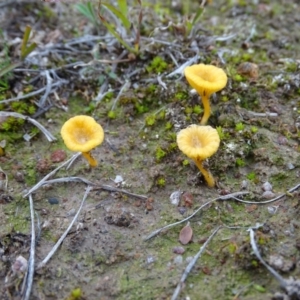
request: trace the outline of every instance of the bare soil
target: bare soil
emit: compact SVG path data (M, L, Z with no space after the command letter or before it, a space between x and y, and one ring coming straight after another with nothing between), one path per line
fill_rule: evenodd
M68 170L62 168L51 178L81 177L97 185L90 193L76 222L56 253L43 269L36 270L30 299L170 299L188 263L216 228L222 226L195 265L182 288L179 299L271 299L277 292L277 299L285 299L277 281L258 260L251 249L248 228L259 223L263 225L256 231L256 240L263 258L285 278L300 278L299 196L300 76L300 9L298 1L228 1L216 0L206 6L192 38L183 35L183 6L179 3L143 3L144 15L141 32L140 55L134 60L117 63L113 60L129 58L119 44L107 42L105 26L97 28L76 11L73 4L63 3L20 2L1 7L0 27L3 37L0 46L1 60L16 61L25 25L32 26L40 55L30 57L4 80L9 84L0 91L0 110L28 114L46 127L58 140L51 143L31 124L12 121L9 128L5 127L6 118L0 119L0 141L6 140L5 154L0 157L0 279L1 299L21 299L24 271L13 272L12 267L19 255L29 259L31 221L28 198L22 196L46 175L74 154L65 147L60 135L61 126L69 117L81 114L92 115L105 129L105 142L92 152L100 165L91 169L81 156ZM196 62L218 65L229 75L226 88L211 98L213 114L207 123L218 129L221 139L220 149L207 163L217 181L217 187L210 189L192 162L176 146L176 133L190 124L198 124L202 114L200 97L191 91L183 75L167 76L175 70L197 54ZM36 264L42 261L70 223L79 207L87 186L84 182L67 182L45 185L33 194L36 224ZM185 223L173 227L148 240L143 240L154 230L186 218L202 205L216 197L240 191L249 192L240 199L258 203L246 204L231 199L213 202L189 220L193 231L193 239L186 245L180 245L179 234ZM56 70L51 75L52 81L66 80L48 95L45 107L36 107L44 93L22 100L26 107L1 102L48 85L44 70ZM94 59L108 60L112 63L96 62L75 68L67 65L75 63L87 64ZM67 157L54 163L53 152L63 150ZM182 193L177 206L171 203L170 196L177 191ZM80 38L89 35L101 37L98 41L87 40L79 42ZM281 195L280 200L268 204L260 203ZM100 88L111 92L99 100ZM23 139L25 132L33 137L28 142ZM35 106L35 112L30 113L29 106ZM123 180L118 183L116 179L119 174ZM131 83L122 90L126 82ZM8 58L3 53L7 50Z

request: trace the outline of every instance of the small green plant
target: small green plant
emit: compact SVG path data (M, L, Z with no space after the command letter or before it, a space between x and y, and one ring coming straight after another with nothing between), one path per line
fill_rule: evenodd
M251 181L255 181L256 180L256 176L255 172L251 171L253 172L248 173L247 175L247 179Z
M241 158L237 158L236 161L236 165L240 167L244 167L245 165L245 161Z
M217 126L216 129L220 138L220 140L224 140L229 137L229 134L225 132L224 131L222 127L221 126Z
M164 187L166 183L166 182L165 178L161 177L160 177L156 180L157 186L162 187Z
M190 115L193 111L193 108L191 107L185 107L185 110L184 111L186 115Z
M146 67L147 71L150 73L161 73L167 69L168 65L163 59L163 58L159 56L155 56L157 57L154 57L149 66Z
M150 115L146 117L145 122L147 126L152 126L154 125L156 120L156 116L154 115Z
M253 126L251 128L251 132L253 133L257 133L258 129L257 127Z
M190 164L189 160L186 159L182 161L182 165L184 166L188 166Z
M167 155L167 154L159 145L156 149L155 156L157 160L158 161L159 161Z
M141 0L136 0L140 8L137 19L136 26L134 26L134 22L130 21L129 11L127 3L127 0L117 0L117 5L115 6L107 2L103 2L100 0L97 10L92 4L92 2L80 3L76 5L77 10L90 20L96 27L99 25L99 20L106 28L111 35L125 48L131 53L135 55L139 54L140 33L140 29L143 16L142 11L142 5ZM130 36L132 32L135 32L135 35L133 43L130 40ZM109 20L107 16L111 18Z
M180 100L184 100L188 99L188 93L183 91L179 92L178 91L175 95L175 99Z
M108 113L108 115L107 115L109 119L116 119L117 115L115 111L110 110Z
M175 142L177 138L177 136L175 132L168 132L167 136L167 140L172 142L173 140Z
M236 124L235 129L236 131L240 131L244 130L245 126L243 123L240 122Z
M183 4L183 9L185 16L191 16L189 17L185 17L185 19L184 21L186 29L185 36L189 36L191 33L195 34L193 31L194 26L196 25L202 15L204 11L204 6L202 5L198 6L198 7L195 13L193 14L192 10L191 5L193 2L194 1L184 1Z
M173 124L172 123L168 121L167 123L166 121L165 128L167 130L169 130L173 128Z
M199 105L195 105L193 108L193 113L198 114L196 115L201 114L203 113L203 108Z
M29 26L27 26L24 33L21 47L21 51L20 60L22 61L15 63L11 63L5 66L4 67L0 65L0 78L5 75L7 74L17 67L20 66L23 60L37 47L37 44L35 43L28 45L28 41L30 36L31 31L31 27ZM1 85L1 81L0 83Z

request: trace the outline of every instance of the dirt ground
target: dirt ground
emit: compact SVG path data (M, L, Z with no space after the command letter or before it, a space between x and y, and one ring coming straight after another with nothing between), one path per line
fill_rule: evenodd
M177 299L247 299L300 299L289 297L276 279L257 258L251 247L248 228L258 226L255 232L256 242L263 259L285 279L300 277L299 189L300 163L300 6L298 1L269 1L217 0L207 4L200 18L190 33L185 16L200 8L192 0L189 7L177 1L133 3L131 7L130 19L135 26L142 10L138 53L130 54L107 30L99 20L94 23L79 12L71 0L52 3L25 1L0 3L0 69L18 61L25 25L31 26L33 33L29 41L37 43L37 48L14 70L2 76L0 80L0 299L21 299L26 268L20 262L19 255L29 261L31 238L31 219L29 198L23 196L49 173L72 157L73 153L64 146L60 133L61 127L70 117L83 114L92 116L105 129L104 143L91 152L98 162L97 168L90 168L81 155L68 169L60 168L51 178L78 177L77 182L49 183L36 190L32 195L34 209L36 241L35 267L42 261L67 228L78 210L88 185L93 186L75 223L57 251L45 266L35 270L30 299L134 299L171 299L185 268L217 227L222 226L208 244L182 285ZM227 86L211 98L213 114L207 123L217 129L221 140L220 148L207 163L217 182L216 188L209 188L195 165L177 148L176 133L191 124L199 124L203 111L200 97L192 91L181 71L186 62L212 64L224 69L228 77ZM208 201L212 202L189 219L193 235L184 246L180 241L180 232L187 222L171 227L146 241L146 237L159 228L185 219ZM30 122L1 115L1 111L21 113L35 119L54 135L57 141L51 142ZM132 27L124 38L133 46L136 36ZM237 199L252 203L243 203L232 197L211 200L238 192L246 192ZM12 101L5 101L39 90L38 94Z

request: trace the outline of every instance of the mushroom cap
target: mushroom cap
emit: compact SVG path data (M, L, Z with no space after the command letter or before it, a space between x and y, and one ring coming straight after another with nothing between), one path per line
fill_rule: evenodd
M219 135L216 129L215 129L210 126L204 126L192 124L188 127L180 131L177 135L177 143L180 150L186 155L191 158L195 160L203 160L213 155L217 151L219 147L220 141Z
M184 73L186 78L189 83L202 97L206 93L209 97L213 93L219 91L225 87L227 83L227 76L223 69L217 67L212 65L198 64L189 66L184 69Z
M97 123L92 117L83 115L79 115L71 118L65 122L61 129L61 135L67 148L73 151L88 152L94 148L102 143L104 138L104 133L103 129L100 124Z

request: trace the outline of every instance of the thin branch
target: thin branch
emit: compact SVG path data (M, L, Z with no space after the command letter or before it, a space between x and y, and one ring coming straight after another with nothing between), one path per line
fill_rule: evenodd
M282 287L284 288L287 286L286 282L282 276L278 273L263 260L258 249L257 245L255 241L255 236L253 228L249 228L248 230L250 233L250 241L252 249L254 253L259 260L268 270L279 282Z
M125 194L132 197L138 198L143 200L147 200L148 198L147 196L143 195L141 195L129 192L125 190L117 188L108 185L104 185L104 184L99 186L95 186L94 185L93 190L97 190L99 189L108 191L113 192L117 192Z
M162 76L157 76L157 80L160 85L166 90L168 89L166 83L162 81Z
M144 239L146 241L152 238L164 230L180 224L189 220L197 214L202 209L215 201L220 200L227 200L236 196L238 196L248 194L248 192L237 192L235 193L234 193L222 196L211 200L205 203L199 207L196 211L186 218L182 220L165 226L156 230L149 235Z
M128 90L131 84L128 80L122 87L114 101L112 107L111 106L111 111L113 111L114 110L117 103L123 93Z
M56 138L42 125L38 122L36 120L24 115L18 113L12 112L8 112L0 111L0 116L9 117L21 118L22 119L30 122L38 128L46 137L49 142L52 142L56 140ZM1 104L1 100L0 102Z
M208 205L215 201L222 200L226 200L233 199L239 202L247 204L258 204L256 205L268 204L279 200L285 197L287 195L283 194L276 197L272 199L265 201L257 202L259 201L248 201L242 200L236 197L237 196L248 194L248 192L237 192L231 194L225 195L211 200L205 203L196 210L196 211L186 218L180 221L170 224L167 225L154 231L150 234L144 239L146 241L154 237L164 230L180 224L184 222L185 222L193 217L201 210ZM296 186L288 190L287 193L291 193L300 187L300 184L297 184Z
M5 104L27 98L43 93L47 88L48 87L44 87L40 89L24 95L16 96L18 97L2 100L0 102L1 104ZM59 82L55 82L52 86L52 88L57 87L61 86L60 85L68 83L68 81L64 80L63 80Z
M25 289L25 295L23 292L22 300L29 300L31 292L34 274L35 254L35 226L34 213L34 209L32 196L30 193L29 198L30 209L31 221L31 239L30 252L29 265L24 279L26 282Z
M278 114L277 113L267 112L263 113L259 113L251 111L247 111L248 114L253 117L278 117Z
M72 156L72 157L62 164L48 174L43 178L34 186L22 197L25 198L32 193L38 189L43 185L45 181L53 175L60 169L66 165L70 163L70 161L73 161L74 157L77 157L78 155L78 153Z
M187 277L195 265L197 261L201 256L209 243L216 234L222 227L223 226L220 226L216 228L206 241L200 248L200 249L198 252L189 263L185 269L179 282L171 298L171 300L176 300L180 293L184 283Z
M51 92L52 88L52 78L51 78L49 70L43 71L41 75L44 75L46 78L46 88L45 93L41 98L38 103L38 106L41 108L43 108L48 97Z
M187 61L172 72L165 76L168 78L171 77L175 75L179 75L183 76L183 72L186 67L191 65L195 63L196 63L199 58L198 52L196 55Z
M92 186L96 184L84 178L78 177L61 177L63 178L58 178L45 181L41 184L43 185L57 183L74 182L82 182L86 184Z
M63 178L58 178L45 181L42 182L41 185L57 183L70 182L82 182L90 186L92 186L92 190L105 190L111 192L118 192L133 197L138 198L143 200L147 200L148 198L147 196L143 195L141 195L129 192L123 189L118 188L108 185L104 185L106 184L101 185L94 183L84 178L78 177L61 177Z
M88 186L84 195L83 199L79 208L77 212L72 221L66 230L57 242L52 249L44 259L43 261L38 264L37 269L43 268L46 264L51 258L55 253L67 235L75 222L77 219L83 206L88 195L91 189L91 186Z

